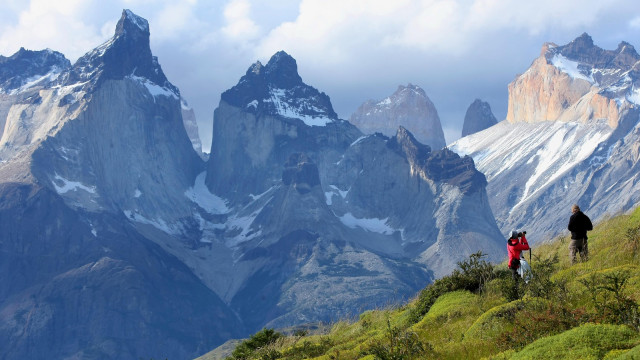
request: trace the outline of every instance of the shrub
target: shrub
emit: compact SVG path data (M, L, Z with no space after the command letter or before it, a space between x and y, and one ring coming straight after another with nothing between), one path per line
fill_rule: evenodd
M579 309L571 310L560 305L549 302L546 305L546 309L525 307L512 318L513 328L503 332L499 337L497 341L501 349L520 349L535 340L550 335L554 335L578 326L585 318L585 313L584 309Z
M594 321L616 324L625 324L640 330L640 316L638 303L633 299L625 294L625 289L630 276L628 271L621 271L617 270L604 274L594 273L587 278L580 279L580 283L585 286L591 301L596 311Z
M366 351L361 355L374 355L375 359L384 360L398 360L421 359L430 351L434 351L429 344L422 343L416 333L408 329L402 329L398 327L392 327L388 318L384 341L380 340L374 340Z
M301 344L298 344L293 347L286 350L283 354L287 359L308 359L312 358L317 357L326 353L333 345L330 339L326 337L322 337L319 343L312 342L308 340L303 341Z
M282 333L277 332L272 329L268 329L264 328L264 329L254 334L248 339L240 343L234 350L231 357L228 357L227 360L244 360L260 358L269 359L275 359L279 356L279 352L277 355L270 349L265 349L265 347L274 343L279 339L283 337ZM263 352L259 350L264 349Z
M465 261L457 263L458 267L452 274L439 279L421 291L415 305L411 310L410 319L411 323L416 323L427 313L438 297L448 292L460 290L467 290L473 292L481 292L486 284L495 277L493 265L481 258L485 256L481 251L470 255L469 259Z
M636 257L640 243L640 226L635 226L637 227L632 227L627 229L625 235L625 246L628 251L632 256L632 257Z

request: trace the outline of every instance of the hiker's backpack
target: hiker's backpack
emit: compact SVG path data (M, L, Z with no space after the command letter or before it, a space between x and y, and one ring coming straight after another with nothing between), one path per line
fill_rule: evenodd
M520 258L520 266L518 269L518 273L521 277L527 283L529 282L532 276L532 273L531 268L527 261L523 258Z

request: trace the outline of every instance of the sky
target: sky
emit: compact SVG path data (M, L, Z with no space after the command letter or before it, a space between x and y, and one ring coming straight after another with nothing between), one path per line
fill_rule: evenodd
M342 119L348 119L360 104L370 99L381 100L393 93L399 85L414 84L423 88L437 108L448 144L459 138L466 109L477 98L488 102L499 121L507 117L508 85L518 74L525 72L547 41L564 45L587 31L597 45L605 49L615 49L621 40L640 47L640 9L635 0L352 0L57 0L0 0L0 55L10 56L22 47L32 50L49 48L63 53L72 63L85 53L112 37L123 9L129 9L150 22L151 47L167 76L195 111L204 148L208 152L212 135L213 113L219 102L221 93L235 85L251 64L261 61L264 65L276 51L283 50L295 57L302 80L330 96L334 109Z

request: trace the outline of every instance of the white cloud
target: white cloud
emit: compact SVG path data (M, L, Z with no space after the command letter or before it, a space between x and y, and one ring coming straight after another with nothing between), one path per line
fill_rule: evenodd
M363 50L398 46L434 53L459 54L479 39L498 32L510 32L519 31L525 34L538 34L550 28L570 29L588 26L598 19L599 14L616 4L593 0L570 0L562 1L552 0L530 1L495 0L399 0L395 1L335 0L302 0L298 16L294 21L286 22L271 31L261 44L259 55L265 56L282 48L289 48L301 52L313 52L327 55L328 61L340 61L349 57L349 53L358 53ZM615 1L631 5L631 1Z
M3 27L0 37L0 52L10 55L21 46L36 50L48 48L64 52L68 57L75 58L81 55L89 49L93 48L103 40L100 35L100 25L92 22L86 22L87 18L83 16L88 7L95 6L96 2L92 1L72 0L62 0L53 2L46 0L32 0L28 7L19 12L15 24Z
M232 40L243 41L253 39L259 34L260 28L250 17L251 9L251 3L247 0L231 0L226 6L224 10L224 17L226 22L226 26L222 28L222 33Z

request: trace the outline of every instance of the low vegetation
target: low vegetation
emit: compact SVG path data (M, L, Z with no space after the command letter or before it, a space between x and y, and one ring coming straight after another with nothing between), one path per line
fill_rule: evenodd
M638 265L640 236L640 209L629 215L624 215L602 222L591 232L589 242L590 260L571 265L568 260L568 239L562 238L533 248L532 279L527 283L522 281L515 287L505 263L494 265L484 261L481 253L473 254L450 275L436 281L425 289L412 301L400 307L365 312L356 320L337 322L328 332L317 334L302 332L286 336L266 328L240 344L229 359L316 359L320 360L367 359L521 359L640 359L640 316L638 302L640 298L640 269Z

